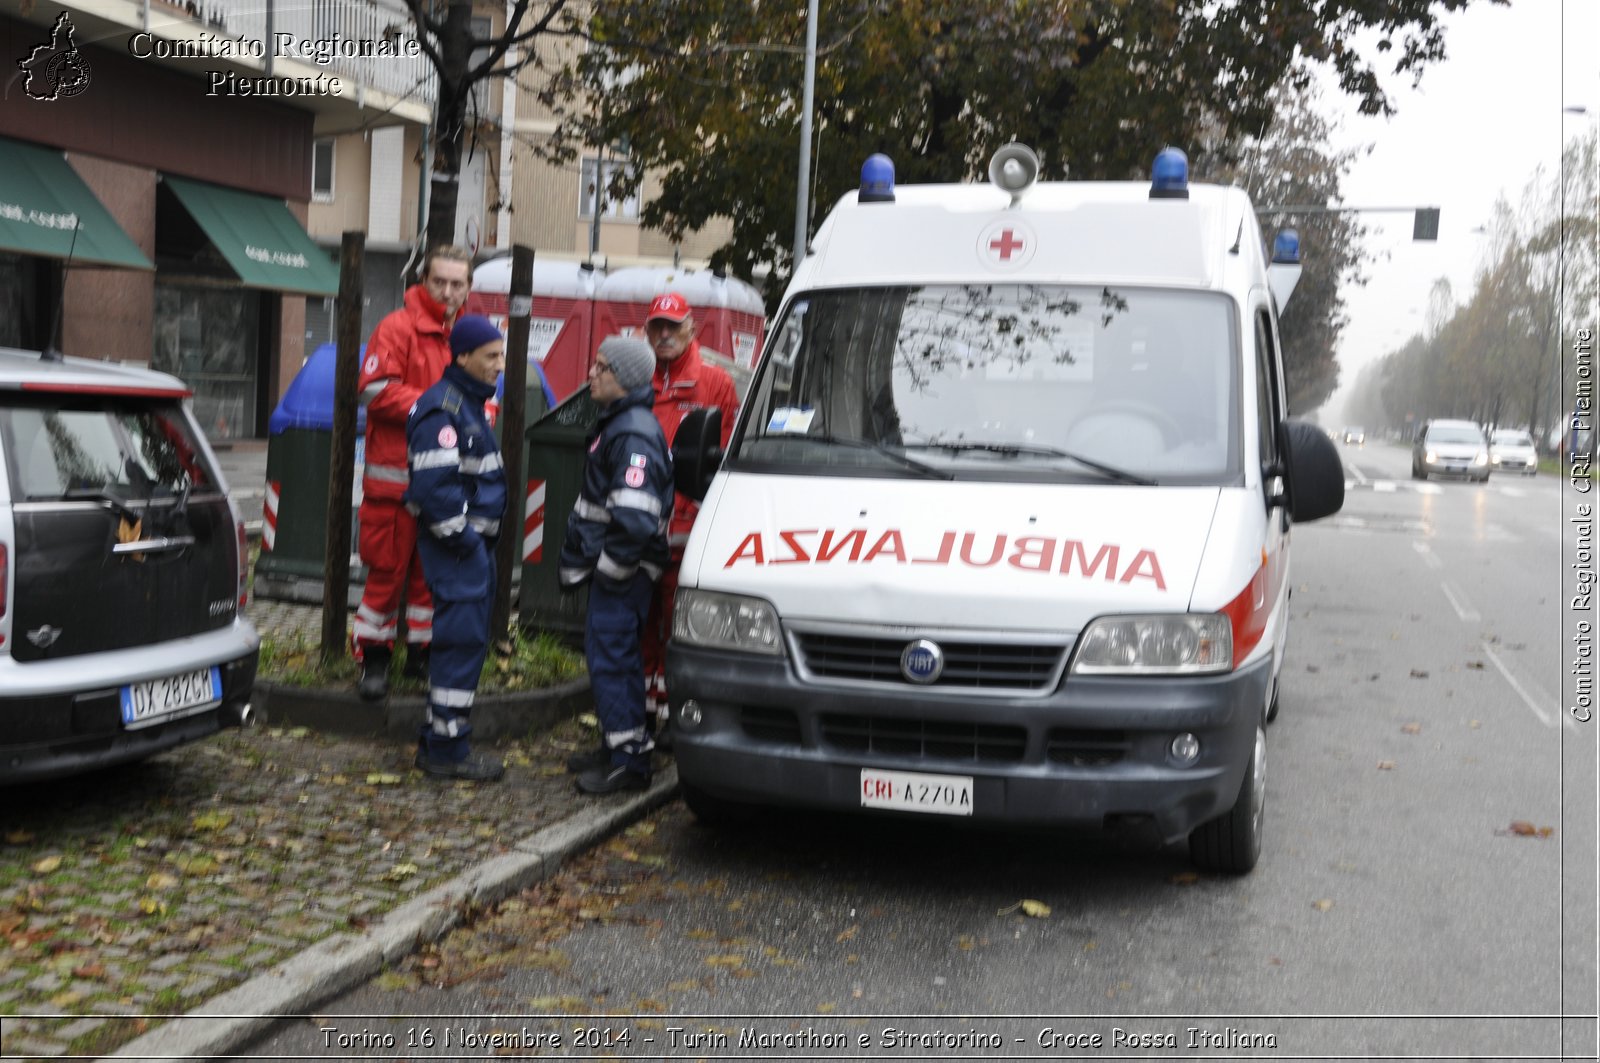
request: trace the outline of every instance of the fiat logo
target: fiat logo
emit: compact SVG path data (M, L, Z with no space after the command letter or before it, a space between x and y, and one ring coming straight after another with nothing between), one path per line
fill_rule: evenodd
M940 647L932 641L923 639L909 644L902 653L900 663L902 673L911 683L928 684L935 682L941 674L944 666L944 654Z

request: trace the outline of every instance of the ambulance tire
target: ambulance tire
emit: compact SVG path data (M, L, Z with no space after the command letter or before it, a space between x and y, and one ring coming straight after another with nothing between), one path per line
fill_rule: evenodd
M752 824L757 818L757 809L753 806L729 801L714 796L680 779L679 786L684 802L699 822L710 827L734 827Z
M1234 807L1228 812L1195 828L1189 838L1191 862L1205 870L1240 875L1250 872L1259 860L1263 832L1265 785L1265 738L1262 729L1257 727L1253 752Z

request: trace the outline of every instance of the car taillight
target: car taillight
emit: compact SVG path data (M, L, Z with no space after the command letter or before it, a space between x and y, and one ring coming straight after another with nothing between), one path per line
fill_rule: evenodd
M249 545L244 521L235 517L238 547L237 557L238 561L237 581L238 605L241 611L247 605L248 595Z

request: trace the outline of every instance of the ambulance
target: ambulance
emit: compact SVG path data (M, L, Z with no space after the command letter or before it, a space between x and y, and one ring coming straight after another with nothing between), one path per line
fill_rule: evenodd
M774 805L1036 827L1135 830L1187 848L1199 867L1237 875L1253 869L1262 848L1269 722L1276 716L1289 614L1291 525L1335 513L1343 504L1343 467L1324 431L1288 418L1277 317L1299 273L1298 238L1281 232L1268 253L1251 201L1241 189L1189 183L1186 156L1166 148L1147 183L1039 182L1035 153L1013 144L994 155L987 183L895 187L891 161L875 155L821 227L786 292L726 454L719 451L718 411L696 411L679 431L675 453L680 490L704 499L679 575L667 674L675 754L684 799L703 821L747 818L753 806Z

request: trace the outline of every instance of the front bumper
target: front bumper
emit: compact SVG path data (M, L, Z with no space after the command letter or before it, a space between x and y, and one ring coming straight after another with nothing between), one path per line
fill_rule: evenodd
M840 810L862 809L862 768L971 776L974 821L1094 829L1152 824L1163 840L1174 841L1234 806L1260 723L1271 673L1270 658L1223 676L1138 678L1068 677L1046 696L981 697L888 683L844 685L801 682L786 658L760 658L673 643L668 646L668 687L674 722L674 754L683 783L727 801ZM1186 731L1200 739L1200 757L1190 766L1180 766L1169 753L1173 738ZM693 699L700 723L690 726L681 709Z

